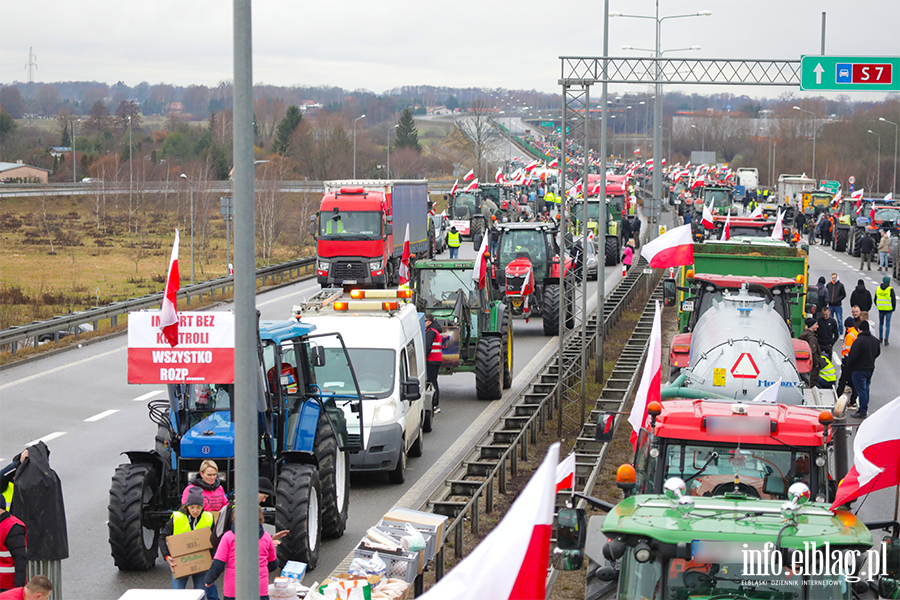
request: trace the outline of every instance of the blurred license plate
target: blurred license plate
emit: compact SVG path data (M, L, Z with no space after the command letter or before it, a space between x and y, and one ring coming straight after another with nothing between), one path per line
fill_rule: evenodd
M345 285L353 284L357 284L358 282L358 280L354 279L346 279L341 282Z
M682 311L688 312L692 312L694 309L694 305L693 301L683 301L682 306Z

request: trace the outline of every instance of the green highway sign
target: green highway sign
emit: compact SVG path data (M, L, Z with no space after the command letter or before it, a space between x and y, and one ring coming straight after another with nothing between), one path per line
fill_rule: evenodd
M819 55L802 55L801 60L801 90L820 91L900 91L900 57L823 56Z
M550 121L542 121L541 124L541 126L546 128L550 128L554 127L554 122Z
M828 190L831 194L836 194L841 187L841 183L837 181L821 180L819 188Z

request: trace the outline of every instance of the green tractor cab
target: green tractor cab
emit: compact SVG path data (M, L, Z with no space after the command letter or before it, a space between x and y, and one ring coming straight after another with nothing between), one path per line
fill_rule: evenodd
M627 242L624 238L621 225L623 201L623 197L609 197L606 202L606 220L607 228L604 238L604 248L605 266L617 265L621 261L622 250ZM582 223L586 223L587 228L594 233L595 243L599 243L600 201L599 197L590 197L586 200L578 199L574 202L572 210L572 233L577 236L581 234Z
M443 346L443 357L440 374L452 374L458 372L475 372L476 392L479 399L494 400L501 398L503 390L511 386L513 375L513 342L512 319L488 273L488 285L479 289L472 276L474 260L451 260L445 261L421 260L416 262L415 274L413 279L414 301L419 312L431 312L442 328Z

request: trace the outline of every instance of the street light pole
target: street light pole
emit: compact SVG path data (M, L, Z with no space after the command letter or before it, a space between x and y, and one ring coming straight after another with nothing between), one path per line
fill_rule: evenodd
M386 179L390 179L390 139L391 135L396 128L399 127L399 123L393 126L393 127L388 129L387 138L387 160Z
M356 163L357 155L356 151L357 145L357 134L356 123L367 115L364 114L354 120L353 125L353 179L356 179Z
M815 180L816 179L815 172L816 148L816 139L817 135L816 126L816 116L814 112L808 111L803 109L798 106L793 106L793 109L811 115L813 120L813 125L812 140L813 144L812 153L812 171L811 178Z
M182 173L180 177L188 183L190 188L190 269L191 285L194 285L194 214L193 191L193 185L190 179L186 175Z
M897 184L898 144L898 137L900 137L900 127L896 122L889 121L882 117L878 120L895 126L895 136L894 159L894 171L892 185L892 196L897 194L896 186Z
M875 135L878 139L877 152L877 165L876 194L880 194L880 139L880 135L869 129L868 133Z
M129 199L129 210L131 211L133 204L133 177L132 144L132 116L128 114L129 140L129 172L130 176Z
M76 175L77 167L76 169L77 163L75 140L76 140L75 133L75 125L77 122L77 120L73 118L72 123L72 140L73 168L73 183L77 183Z

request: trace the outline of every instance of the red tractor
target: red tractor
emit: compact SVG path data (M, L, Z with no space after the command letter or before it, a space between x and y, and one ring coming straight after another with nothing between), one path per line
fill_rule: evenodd
M542 316L544 335L557 335L559 326L560 300L560 282L565 280L567 289L565 301L566 305L565 327L570 328L574 326L574 287L576 283L575 262L567 254L561 266L557 241L558 229L555 223L529 222L502 223L498 227L500 234L496 249L492 248L492 272L497 285L504 291L513 315L523 315L527 318L534 314Z

